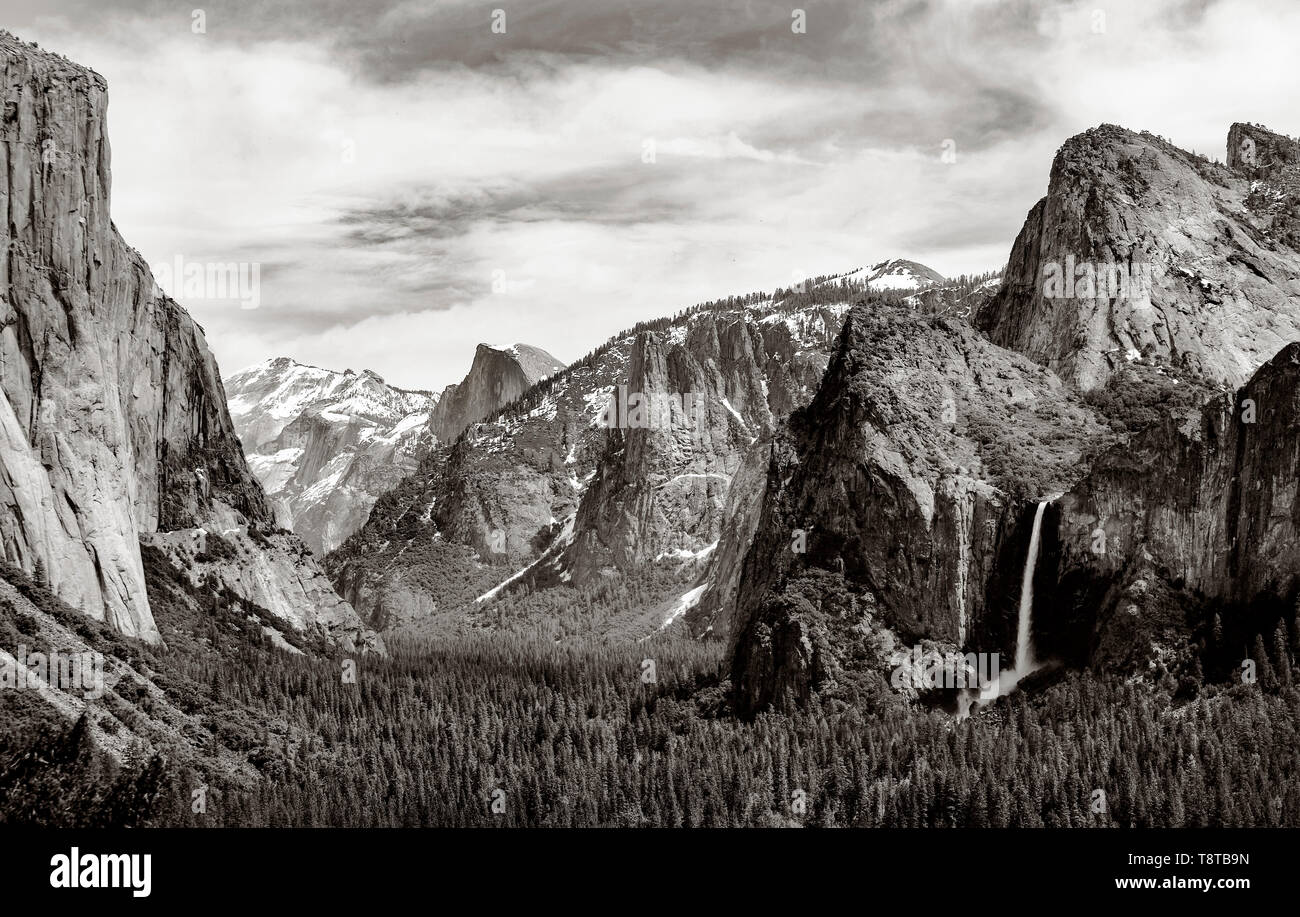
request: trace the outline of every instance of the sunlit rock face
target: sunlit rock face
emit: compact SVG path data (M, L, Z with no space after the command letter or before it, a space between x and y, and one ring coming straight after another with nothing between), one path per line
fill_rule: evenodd
M40 564L58 596L128 635L155 642L160 638L145 588L140 543L210 526L241 530L260 553L267 569L253 588L241 571L224 571L290 624L356 643L368 639L350 605L326 596L330 589L309 556L299 555L293 538L276 534L272 511L259 484L249 471L230 418L218 369L199 328L182 308L160 291L142 257L120 238L110 218L110 154L106 130L107 86L100 75L0 32L0 56L6 94L0 120L0 235L9 256L0 261L0 533L5 557L32 572Z
M1148 134L1105 125L1071 138L1056 155L1046 196L1031 211L1013 247L1001 289L975 320L995 343L1020 351L1085 391L1099 386L1135 355L1158 359L1180 372L1237 387L1288 342L1300 338L1300 256L1297 252L1295 141L1261 129L1235 124L1229 136L1229 166L1213 163Z

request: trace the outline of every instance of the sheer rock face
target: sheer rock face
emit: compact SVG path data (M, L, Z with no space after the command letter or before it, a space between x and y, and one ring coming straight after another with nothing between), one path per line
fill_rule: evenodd
M1236 122L1230 127L1227 144L1227 160L1229 167L1252 181L1264 181L1284 186L1292 194L1300 192L1300 141L1278 134L1259 126Z
M435 441L428 424L437 395L394 388L373 372L331 371L301 364L286 358L276 358L235 374L227 380L231 414L243 442L249 465L273 502L278 524L297 533L317 555L324 556L364 523L377 497L414 470Z
M612 396L630 403L609 433L607 447L578 511L573 542L565 553L565 566L579 583L606 572L631 570L667 552L699 553L717 544L725 528L728 490L746 452L756 441L770 439L776 423L810 395L820 378L840 322L839 310L827 309L788 321L739 321L702 319L675 336L649 332L638 335L631 349L626 388ZM632 400L640 394L641 417Z
M1138 353L1154 357L1182 371L1238 387L1271 355L1300 335L1300 259L1277 203L1294 194L1294 142L1258 128L1235 124L1229 137L1229 167L1213 164L1153 136L1104 125L1068 140L1054 160L1047 196L1032 209L1014 246L1000 292L980 312L975 323L997 344L1020 351L1085 391L1103 384L1123 361ZM1116 274L1103 291L1101 272L1119 268L1131 282L1125 290ZM1052 282L1058 271L1072 281L1067 288ZM1291 184L1267 185L1281 177ZM1099 279L1088 285L1088 269ZM1246 148L1255 165L1244 162Z
M468 426L489 416L499 408L513 401L533 385L563 368L563 364L540 348L522 344L501 347L479 343L470 370L461 383L446 387L432 413L429 427L440 442L453 443Z
M1089 475L1061 499L1058 525L1060 544L1059 578L1066 581L1070 572L1081 570L1105 579L1124 576L1137 561L1160 568L1163 576L1195 592L1230 605L1247 605L1266 595L1286 600L1300 587L1300 343L1292 343L1270 360L1233 396L1214 401L1203 409L1199 424L1167 422L1100 458Z
M730 634L738 705L743 713L759 709L783 692L804 698L826 672L834 648L866 625L847 620L838 631L828 622L850 612L877 617L907 640L929 639L986 652L1013 652L1018 578L1034 499L1065 488L1084 472L1084 450L1109 436L1078 397L1052 373L986 341L961 320L924 318L868 303L849 313L836 355L812 403L796 413L768 451L768 467L757 527L736 571L716 573L719 581L738 580L735 600L716 610L715 627ZM829 592L823 585L828 574L840 585ZM814 584L790 591L797 580Z
M0 231L8 256L0 261L0 528L5 556L31 572L40 562L59 597L127 634L151 641L160 639L145 592L139 541L207 524L217 516L247 527L273 528L271 508L245 463L230 419L220 376L199 328L180 306L160 292L141 256L122 241L110 219L110 153L105 129L106 85L99 75L0 32L5 99L0 121ZM297 623L360 638L362 629L350 605L317 608L283 583L286 575L329 589L314 564L280 554L263 580L263 596Z

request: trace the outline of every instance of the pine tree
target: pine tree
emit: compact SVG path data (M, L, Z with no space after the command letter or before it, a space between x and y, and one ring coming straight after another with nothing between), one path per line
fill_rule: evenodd
M1280 685L1284 688L1290 688L1292 684L1292 664L1287 629L1285 621L1279 621L1274 634L1274 653Z

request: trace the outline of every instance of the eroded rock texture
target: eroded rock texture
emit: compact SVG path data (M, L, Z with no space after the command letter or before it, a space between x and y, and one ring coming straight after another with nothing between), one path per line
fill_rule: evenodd
M1258 128L1236 125L1229 140L1229 168L1179 149L1152 135L1104 125L1068 140L1054 161L1047 195L1031 210L1011 253L1003 285L975 322L997 344L1020 351L1085 391L1101 385L1133 355L1162 360L1177 370L1237 387L1264 362L1300 334L1300 256L1294 246L1295 216L1286 205L1288 181L1294 194L1294 142ZM1090 295L1084 264L1096 274L1113 267L1139 279L1125 296ZM1073 266L1073 296L1051 295L1048 285L1051 269ZM1240 161L1245 136L1253 137L1255 167Z

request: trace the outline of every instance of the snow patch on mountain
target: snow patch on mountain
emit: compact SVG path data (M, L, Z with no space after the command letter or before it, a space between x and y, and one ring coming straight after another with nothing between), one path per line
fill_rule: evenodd
M363 523L378 496L415 468L434 441L427 424L439 398L430 392L404 390L387 385L377 373L327 370L282 357L268 360L232 375L226 382L231 412L251 468L273 501L280 526L293 529L316 553L327 553Z

